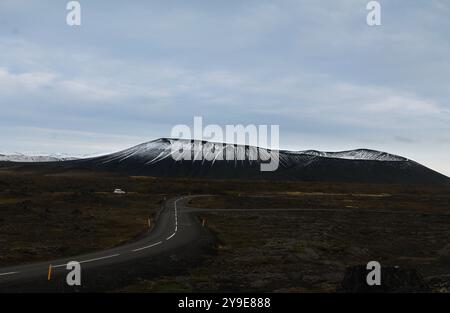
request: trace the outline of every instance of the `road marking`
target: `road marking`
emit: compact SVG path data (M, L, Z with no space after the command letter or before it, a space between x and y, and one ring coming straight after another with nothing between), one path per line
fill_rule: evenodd
M20 273L18 272L8 272L6 273L0 273L0 276L4 276L16 274Z
M175 219L175 232L177 231L178 223L177 207L177 202L180 200L184 199L186 197L184 197L177 199L174 203Z
M178 201L188 198L193 196L186 196L180 198L175 201L174 202L174 206L175 224L174 233L165 239L169 240L175 236L178 230L178 210L177 205ZM93 262L110 258L114 258L115 257L120 256L120 254L114 254L112 255L90 259L78 262L81 263L79 264ZM63 264L56 265L54 266L50 265L49 270L48 276L52 275L52 270L56 268L65 267L67 266L67 262ZM135 252L149 248L150 248L163 243L164 242L160 241L159 242L140 248L131 251ZM6 272L4 273L0 273L0 276L4 276L18 274L21 272ZM191 224L187 224L185 225L189 225Z
M97 258L93 259L86 260L79 262L80 264L83 263L87 263L96 261L106 259L116 257L121 255L119 254L115 254L113 255L102 257Z
M106 259L116 257L121 255L119 254L115 254L113 255L107 256L93 259L85 260L78 263L87 263L96 261Z
M168 237L167 236L166 240L170 240L173 236L174 237L178 230L178 215L177 202L186 198L188 198L191 196L185 196L187 197L182 197L174 201L174 206L175 224L174 233Z
M97 258L91 259L86 260L78 262L81 264L84 263L87 263L101 260L116 257L121 255L119 254L113 254L115 255L111 255ZM63 264L62 264L55 266L52 267L55 268L63 267L67 266L67 263Z
M163 243L161 242L163 241L159 241L159 242L153 244L140 248L139 248L131 251L134 252L135 252L150 248L156 246Z

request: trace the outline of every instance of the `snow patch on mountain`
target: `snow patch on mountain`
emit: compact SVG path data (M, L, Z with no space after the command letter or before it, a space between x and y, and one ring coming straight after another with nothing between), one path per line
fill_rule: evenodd
M298 154L304 154L313 156L317 156L329 158L334 158L354 160L364 160L387 161L408 161L408 159L403 157L379 151L367 149L355 149L357 150L352 150L336 152L326 152L314 150L299 151Z
M397 161L408 161L408 159L384 152L366 149L361 149L337 152L326 152L314 150L298 151L274 151L279 153L271 154L270 150L253 146L248 146L224 143L219 143L206 141L183 139L161 138L106 156L102 160L103 163L109 163L115 161L121 162L130 158L138 158L150 165L171 157L175 161L189 160L196 161L209 162L213 165L217 161L222 160L236 162L240 161L253 162L268 161L272 157L279 158L279 163L287 165L294 164L300 159L304 162L313 162L316 157L356 160Z
M264 162L268 161L272 158L278 158L280 163L286 165L290 165L294 164L300 160L304 163L313 162L317 157L354 160L393 161L410 161L403 157L379 151L367 149L360 149L336 152L327 152L315 150L295 151L291 151L281 150L271 154L271 150L264 148L225 143L221 143L197 140L165 138L161 138L138 145L125 150L114 153L101 157L102 163L108 163L117 161L121 162L130 158L139 159L150 165L169 158L177 162L185 160L208 162L213 165L215 162L223 160L236 163L240 161L249 162ZM75 157L62 154L54 154L48 155L42 154L36 155L17 153L12 154L0 154L0 161L19 162L57 162L81 159L87 158L87 156ZM94 155L89 158L95 158Z
M196 161L208 161L214 164L217 160L236 161L255 161L259 159L266 160L270 160L270 152L266 149L251 146L247 146L196 140L161 138L153 141L149 142L106 156L102 163L108 163L114 161L123 161L129 158L137 158L145 160L146 164L153 164L170 157L175 161L189 160Z
M24 154L16 153L14 154L0 154L0 161L13 162L24 162L28 163L37 162L59 162L63 161L74 160L78 158L68 156L60 155L26 155Z

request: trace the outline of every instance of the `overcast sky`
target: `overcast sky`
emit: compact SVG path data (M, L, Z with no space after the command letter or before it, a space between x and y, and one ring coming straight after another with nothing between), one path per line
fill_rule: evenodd
M88 154L111 152L160 137L168 137L174 124L193 124L193 116L202 116L205 124L280 124L281 148L295 149L343 150L365 147L403 155L450 176L450 2L445 0L415 1L382 1L382 26L370 27L366 24L366 0L327 1L309 0L236 0L82 1L82 26L69 28L66 23L66 0L0 0L0 152Z

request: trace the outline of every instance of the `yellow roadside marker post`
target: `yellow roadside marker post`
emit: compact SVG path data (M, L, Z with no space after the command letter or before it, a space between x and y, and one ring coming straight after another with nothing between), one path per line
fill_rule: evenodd
M48 270L48 281L52 280L51 279L52 271L52 266L50 263Z

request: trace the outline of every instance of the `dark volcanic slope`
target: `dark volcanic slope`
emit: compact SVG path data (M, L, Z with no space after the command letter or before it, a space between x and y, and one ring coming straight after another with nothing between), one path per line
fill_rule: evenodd
M406 158L378 151L363 149L339 152L322 152L313 150L296 152L286 151L279 151L279 169L273 172L261 172L260 169L261 159L268 156L268 150L251 146L227 145L201 141L170 139L158 139L126 150L109 155L88 159L58 163L51 166L67 168L85 168L112 171L129 175L140 175L174 177L186 177L224 179L266 179L320 181L371 182L396 183L449 183L449 178ZM221 153L226 151L234 153L235 159L220 160ZM196 155L198 160L186 160L187 157ZM203 155L198 153L203 150Z

